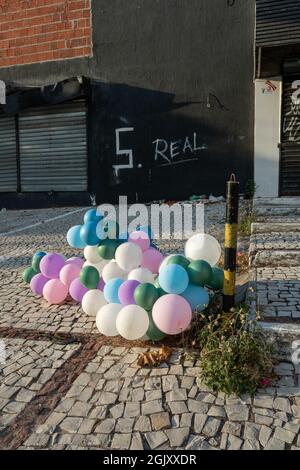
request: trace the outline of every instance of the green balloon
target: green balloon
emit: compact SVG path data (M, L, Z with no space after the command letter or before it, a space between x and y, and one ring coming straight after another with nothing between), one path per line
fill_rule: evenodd
M204 287L205 285L209 284L212 277L212 269L210 265L210 264L205 261L201 260L196 260L198 261L192 261L189 265L187 269L190 281L193 284Z
M32 267L35 271L39 272L40 270L39 266L42 259L46 254L45 252L36 252L32 259Z
M106 260L110 260L114 258L116 250L120 244L118 241L110 239L107 239L103 240L98 248L98 252L100 257Z
M31 267L29 267L24 270L22 275L23 281L27 283L28 284L30 283L32 278L39 273L39 272L35 270Z
M213 267L215 268L212 268L212 276L210 281L208 285L208 287L216 291L222 290L224 285L224 273L223 269L217 267Z
M135 289L134 294L135 303L146 310L151 310L154 304L159 297L159 293L157 288L152 284L148 283L143 283L145 284L141 284Z
M146 334L150 340L155 341L160 341L167 336L165 335L167 334L162 333L155 325L153 321L152 314L151 312L148 312L149 318L149 326L148 330Z
M154 285L156 288L158 292L159 296L160 297L167 294L168 293L164 291L161 287L159 282L159 278L157 277L154 283Z
M81 269L80 274L80 280L81 282L86 288L91 289L96 289L98 285L100 278L99 273L97 269L91 266L86 266Z
M185 269L187 269L190 263L190 261L185 257L181 255L174 255L168 260L167 265L170 264L176 264L181 266Z

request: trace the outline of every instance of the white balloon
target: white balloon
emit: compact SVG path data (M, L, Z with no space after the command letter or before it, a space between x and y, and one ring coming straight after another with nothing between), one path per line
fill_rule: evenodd
M102 273L102 277L105 283L106 283L112 279L118 278L126 280L127 278L127 272L120 268L119 264L114 260L110 260L103 269Z
M203 260L208 262L211 266L215 266L218 262L221 256L221 247L218 241L212 236L207 234L201 233L202 234L197 234L192 237L186 242L185 249L185 255L188 259L193 260Z
M101 307L102 307L107 304L103 294L100 290L94 289L89 291L83 296L82 303L82 308L85 313L90 316L95 316Z
M86 261L83 265L83 267L87 266L91 266L96 268L98 270L100 277L102 274L102 272L104 268L109 262L108 260L102 260L101 262L96 264L89 261Z
M104 260L99 256L98 251L98 246L89 246L89 245L84 248L84 256L87 261L92 263L94 264L98 264Z
M128 340L137 340L143 338L147 331L149 327L149 317L147 312L141 307L137 305L129 305L122 308L119 313L117 317L116 323L116 327L120 335L124 338Z
M97 314L96 319L96 325L100 333L104 335L110 337L119 335L116 325L116 320L119 313L122 308L122 304L107 304L100 309Z
M116 261L122 269L128 272L140 266L142 261L143 255L141 248L137 245L133 243L128 242L119 246L116 251L115 256Z
M154 276L152 272L146 268L138 268L131 270L128 276L128 280L136 280L140 282L141 283L147 283L154 284Z

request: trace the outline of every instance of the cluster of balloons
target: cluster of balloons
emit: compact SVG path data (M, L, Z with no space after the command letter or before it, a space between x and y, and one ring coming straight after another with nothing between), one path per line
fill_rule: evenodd
M167 335L177 335L189 328L193 313L199 313L207 308L210 300L209 290L222 290L224 279L224 271L214 265L220 260L221 249L217 240L209 235L203 234L197 234L186 243L185 255L171 255L165 258L154 248L150 246L151 242L149 231L138 231L130 234L128 241L117 248L110 256L114 256L102 270L102 278L105 284L103 290L103 296L108 305L101 306L96 315L96 324L101 333L107 336L113 336L120 335L128 340L147 339L159 341ZM101 244L98 249L98 254L101 249Z
M67 234L67 240L70 246L74 248L82 249L88 246L97 246L101 240L112 234L116 239L117 224L112 221L104 224L102 221L104 217L102 214L97 214L97 209L90 209L85 213L82 225L77 225L70 228Z
M84 260L78 257L74 257L67 259L63 256L57 253L47 253L40 251L32 257L32 265L23 271L23 280L30 285L32 292L39 296L43 296L51 304L61 304L69 295L75 300L80 301L86 290L82 294L80 299L79 291L76 280L79 276Z
M107 336L121 336L128 340L148 339L159 341L167 335L177 335L189 328L193 315L206 309L210 300L209 292L213 290L217 291L223 289L224 271L216 266L220 258L221 250L219 243L214 237L206 234L197 234L187 241L185 248L185 256L176 254L164 258L151 240L152 235L150 227L141 227L130 234L119 235L117 224L112 222L102 226L102 217L97 214L94 208L85 213L83 226L74 226L68 231L67 240L71 247L84 248L84 259L77 257L67 259L56 253L37 252L33 257L31 266L24 271L23 279L30 284L32 291L37 295L42 295L51 304L60 304L69 296L77 302L81 302L83 310L86 314L95 318L98 331Z

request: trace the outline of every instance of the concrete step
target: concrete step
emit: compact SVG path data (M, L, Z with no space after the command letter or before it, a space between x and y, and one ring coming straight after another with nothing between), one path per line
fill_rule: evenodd
M291 207L293 206L300 207L300 197L283 197L279 198L255 198L253 202L254 207L273 206L282 206Z
M253 235L258 234L279 233L300 233L300 223L282 223L278 222L273 223L272 222L268 223L253 223L251 229L251 231Z
M262 267L296 267L300 266L300 251L296 250L291 250L287 251L283 250L262 250L257 252L253 251L253 249L251 246L250 257L250 265L255 268Z
M272 219L272 218L279 217L284 217L293 218L297 219L300 218L300 207L280 206L261 206L254 209L257 218L266 217Z

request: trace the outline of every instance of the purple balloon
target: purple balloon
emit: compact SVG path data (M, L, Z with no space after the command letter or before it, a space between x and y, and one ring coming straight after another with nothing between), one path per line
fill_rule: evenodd
M54 279L59 277L59 275L60 271L65 264L65 259L60 255L56 253L50 253L43 257L40 263L40 270L43 275L48 278Z
M89 291L89 289L87 288L81 283L79 278L74 279L71 284L69 289L69 293L73 300L74 300L78 303L80 303L85 293Z
M136 288L140 283L139 281L135 280L126 280L120 287L118 293L119 299L122 305L131 305L136 303L134 297L134 292Z
M33 293L37 295L42 296L43 294L43 289L45 285L49 280L49 278L45 277L43 274L39 273L32 278L30 283L30 287Z
M105 285L105 283L102 277L101 277L97 287L97 289L102 291L103 292Z

